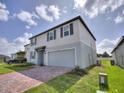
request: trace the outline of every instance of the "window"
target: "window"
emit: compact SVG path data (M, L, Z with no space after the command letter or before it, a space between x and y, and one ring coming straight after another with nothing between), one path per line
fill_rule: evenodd
M73 35L74 34L73 29L73 23L71 23L69 24L64 26L60 28L60 32L61 30L60 35L61 37L66 36Z
M31 45L35 45L36 43L36 38L32 38L31 41Z
M33 59L35 58L35 51L31 51L30 54L30 58Z
M51 31L47 33L47 41L54 40L56 39L56 30L52 31Z
M52 30L50 33L49 31L49 40L53 40L54 38L54 34Z
M63 31L64 29L63 33L63 36L68 36L70 33L70 27L71 26L67 25L66 26L65 25Z

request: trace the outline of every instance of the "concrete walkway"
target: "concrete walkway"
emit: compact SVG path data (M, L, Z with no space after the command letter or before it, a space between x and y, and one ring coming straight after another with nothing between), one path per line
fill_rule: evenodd
M39 67L41 66L37 66L31 69L20 72L15 72L7 74L1 75L0 76L0 93L21 93L25 91L26 90L39 85L52 79L56 77L57 76L61 75L70 71L72 70L70 68L58 67L47 66Z

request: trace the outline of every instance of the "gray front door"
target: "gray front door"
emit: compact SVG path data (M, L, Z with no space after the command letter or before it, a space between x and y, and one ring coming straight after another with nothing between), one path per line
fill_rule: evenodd
M44 64L43 60L44 62L44 51L38 51L38 65L43 65Z

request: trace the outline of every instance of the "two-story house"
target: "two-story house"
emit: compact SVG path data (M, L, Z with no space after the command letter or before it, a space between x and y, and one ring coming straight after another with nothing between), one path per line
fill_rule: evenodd
M114 48L111 53L112 53L112 56L115 61L115 63L123 68L124 68L124 36L122 36L117 44Z
M78 66L81 68L85 68L90 66L96 63L96 46L95 42L96 40L95 38L89 29L80 16L78 16L74 18L56 26L30 38L31 43L25 46L26 52L27 61L35 64L42 65L56 66L73 67Z

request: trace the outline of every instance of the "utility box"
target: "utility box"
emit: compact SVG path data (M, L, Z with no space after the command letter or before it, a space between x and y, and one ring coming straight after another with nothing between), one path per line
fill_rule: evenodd
M99 84L100 90L104 90L108 89L108 75L105 73L99 73Z
M101 61L99 60L98 59L96 65L99 66L101 66Z
M115 65L115 61L113 60L111 60L111 65L114 66Z

